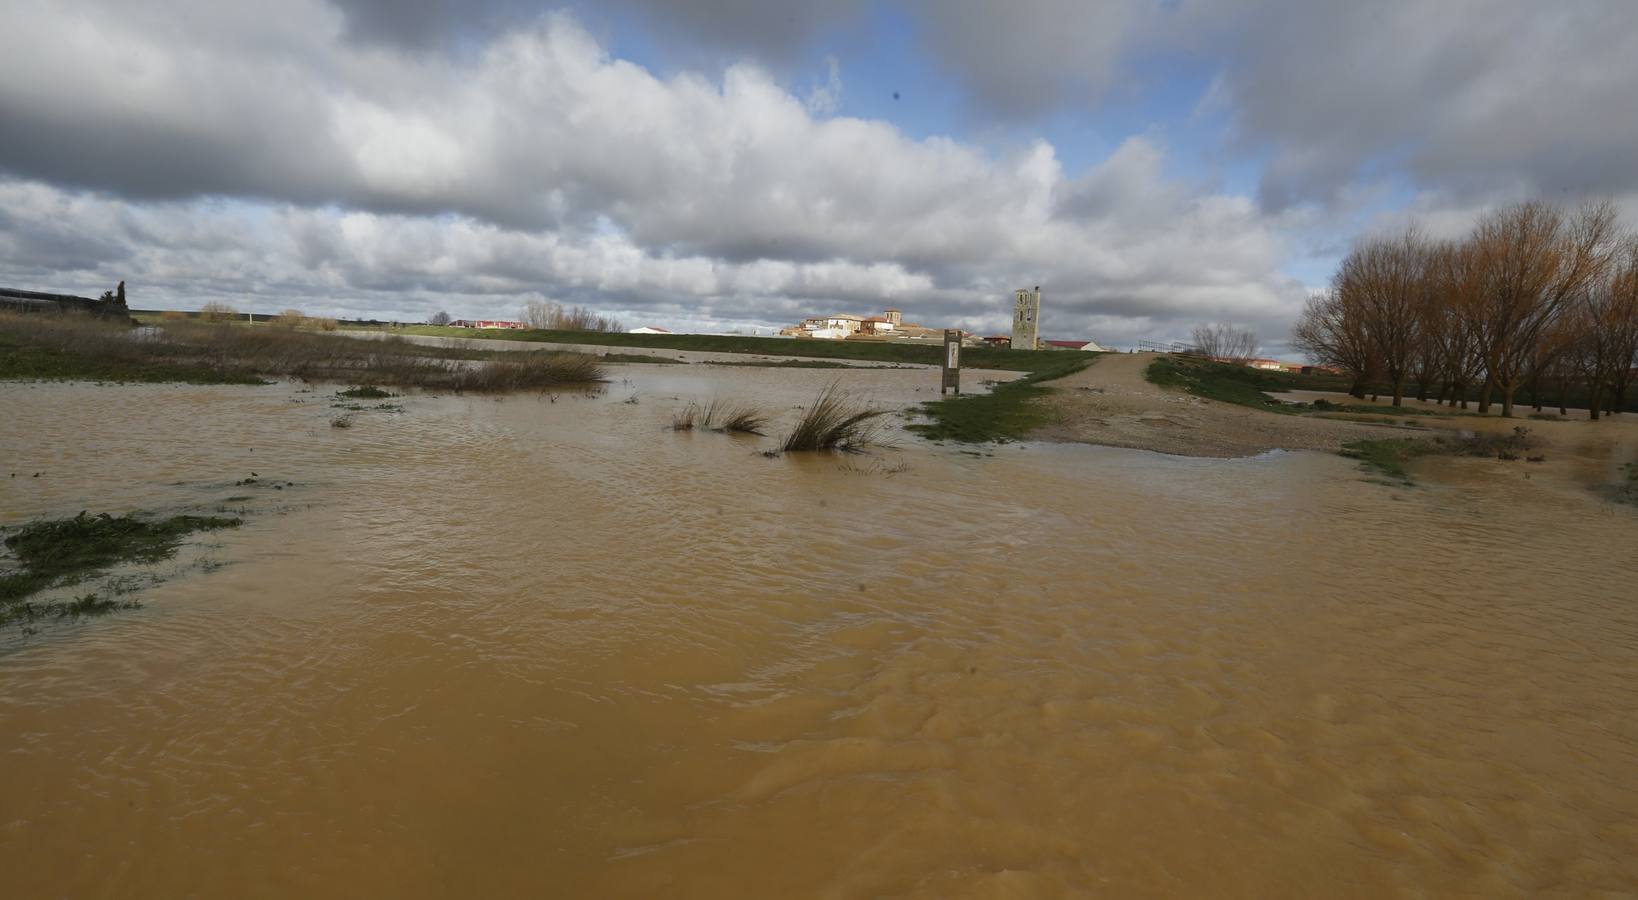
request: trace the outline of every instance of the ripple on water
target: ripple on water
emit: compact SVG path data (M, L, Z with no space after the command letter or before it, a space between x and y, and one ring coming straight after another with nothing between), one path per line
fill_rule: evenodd
M207 504L251 471L293 482L292 498L256 499L246 527L223 537L218 571L186 571L145 593L143 610L15 644L0 657L0 727L7 738L1 853L20 893L133 894L234 893L250 882L284 894L517 894L722 896L1429 895L1620 891L1633 882L1638 804L1625 782L1638 763L1638 609L1632 602L1634 523L1557 484L1451 461L1409 492L1362 483L1351 462L1306 453L1208 462L1086 447L1012 446L980 460L914 442L886 452L905 469L890 475L819 459L762 459L766 440L665 432L673 408L722 395L758 399L784 418L833 374L720 370L631 376L618 395L495 399L407 396L403 414L364 412L353 429L329 429L329 404L296 388L0 387L3 456L45 473L0 493L3 518ZM881 402L911 403L923 372L862 372Z

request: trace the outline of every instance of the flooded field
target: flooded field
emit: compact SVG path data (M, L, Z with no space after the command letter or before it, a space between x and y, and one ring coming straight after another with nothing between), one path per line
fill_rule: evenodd
M624 365L604 391L495 399L409 395L333 429L332 388L0 384L0 523L79 512L243 510L244 526L199 537L130 612L0 637L0 892L8 896L1117 897L1581 896L1632 891L1638 872L1638 509L1609 503L1589 487L1635 457L1631 421L1593 433L1551 422L1554 464L1532 468L1471 459L1427 459L1415 489L1372 485L1352 460L1308 452L1214 461L1085 446L1029 444L979 451L900 438L871 456L762 456L833 372ZM678 408L716 396L755 400L776 413L768 438L665 430ZM915 369L848 373L871 401L897 407L936 395L935 376Z

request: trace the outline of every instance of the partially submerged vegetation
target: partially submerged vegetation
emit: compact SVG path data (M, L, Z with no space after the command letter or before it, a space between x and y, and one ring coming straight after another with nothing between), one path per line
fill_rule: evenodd
M1507 461L1518 460L1533 444L1529 429L1521 426L1506 434L1486 433L1463 433L1413 438L1390 438L1353 441L1343 445L1340 455L1357 460L1367 469L1406 484L1412 484L1406 465L1418 457L1433 455L1491 457ZM1532 461L1540 461L1542 457L1531 457Z
M337 396L358 399L386 399L396 395L374 386L361 386L343 390L337 392Z
M1610 488L1608 492L1613 500L1624 503L1638 505L1638 462L1627 462L1618 467L1620 477Z
M697 428L725 433L764 434L768 419L767 413L754 405L742 402L713 399L703 408L692 402L673 416L671 428L675 431L688 431Z
M0 378L203 383L258 383L267 376L348 383L367 387L385 385L457 391L492 392L535 389L601 380L603 371L597 358L588 354L546 351L514 352L420 345L398 338L359 341L290 328L170 320L160 326L134 329L124 324L78 316L0 314Z
M44 590L78 582L118 564L128 562L154 562L173 557L184 538L195 532L237 527L243 522L240 518L182 515L151 521L132 516L90 515L83 512L72 518L34 522L18 527L5 537L4 544L15 560L13 567L0 573L0 623L37 616L43 611L56 610L60 604L34 605L23 602L29 597ZM93 594L90 602L81 597L79 614L116 608L106 603L99 606ZM73 612L70 604L62 607Z
M886 411L861 406L840 389L838 383L832 383L819 394L814 403L805 410L790 434L782 441L781 450L785 452L830 451L854 452L875 441L879 419Z
M714 399L703 410L703 428L730 433L763 434L768 420L767 414L755 406L742 402L725 401Z
M988 394L959 395L922 403L920 413L931 421L907 426L910 431L931 439L973 443L1022 439L1031 431L1051 421L1052 412L1043 405L1031 402L1051 391L1043 383L1077 372L1096 359L1089 354L1048 353L1054 364L1020 379L994 385Z
M673 365L682 365L687 364L685 360L662 356L642 354L618 353L602 353L598 358L607 363L627 363Z

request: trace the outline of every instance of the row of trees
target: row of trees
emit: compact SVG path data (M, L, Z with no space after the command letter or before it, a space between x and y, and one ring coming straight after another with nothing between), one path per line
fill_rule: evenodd
M562 304L547 300L532 300L523 309L523 320L528 327L536 329L617 332L624 331L625 327L619 320L598 314L584 307L565 308Z
M1363 397L1369 385L1387 386L1397 407L1413 387L1417 398L1467 406L1469 393L1477 387L1479 412L1488 412L1499 398L1504 416L1512 416L1520 390L1527 388L1538 409L1544 382L1557 388L1561 409L1570 388L1583 389L1592 419L1622 409L1638 357L1638 236L1621 230L1611 202L1591 203L1570 212L1547 202L1531 201L1488 213L1460 240L1434 240L1415 227L1359 240L1342 262L1329 290L1310 298L1294 330L1294 344L1317 361L1338 368L1352 378L1352 394Z

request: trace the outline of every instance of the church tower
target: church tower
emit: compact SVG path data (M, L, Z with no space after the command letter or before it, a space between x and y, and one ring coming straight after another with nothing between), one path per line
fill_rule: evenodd
M1040 286L1036 286L1033 290L1019 288L1015 293L1011 346L1015 349L1037 349L1038 343L1041 296Z

